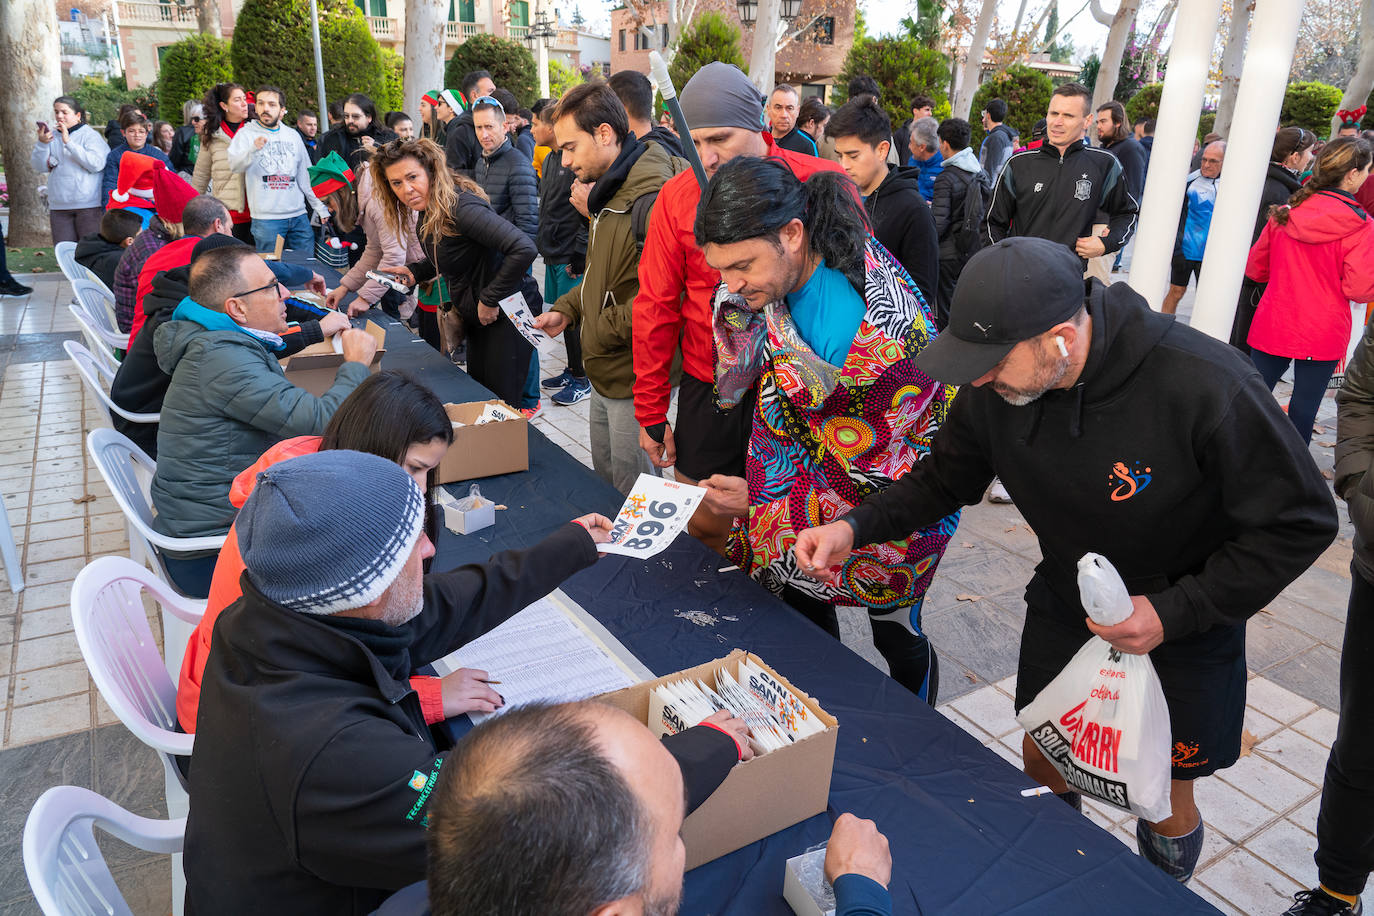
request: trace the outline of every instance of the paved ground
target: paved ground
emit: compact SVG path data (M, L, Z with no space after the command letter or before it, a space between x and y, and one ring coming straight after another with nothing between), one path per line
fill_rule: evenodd
M0 584L0 799L0 915L36 912L23 877L19 841L24 819L35 798L47 787L63 783L91 787L140 814L165 817L160 764L115 719L90 684L73 634L68 603L72 578L91 558L128 551L118 509L84 454L83 434L101 425L100 415L61 350L61 340L78 335L65 306L71 290L54 275L30 277L36 292L26 300L0 300L0 490L21 555L27 587L18 598ZM1350 530L1342 507L1343 533L1325 556L1250 624L1247 642L1251 676L1246 724L1255 746L1237 765L1197 787L1209 831L1203 861L1192 888L1228 913L1278 914L1296 889L1313 885L1316 812L1326 752L1336 727L1337 670L1349 584ZM1024 612L1022 589L1038 556L1035 539L1015 508L985 504L967 509L926 603L925 622L942 657L941 712L1003 757L1019 764L1019 731L1012 716L1015 662ZM170 910L170 871L167 861L106 844L135 913L164 913ZM586 402L569 409L549 405L534 424L575 457L589 465ZM1087 816L1134 850L1132 820L1104 807L1089 804ZM1332 466L1334 404L1327 400L1311 452L1324 471ZM881 668L862 613L845 616L845 643ZM546 378L563 369L557 358L544 368Z

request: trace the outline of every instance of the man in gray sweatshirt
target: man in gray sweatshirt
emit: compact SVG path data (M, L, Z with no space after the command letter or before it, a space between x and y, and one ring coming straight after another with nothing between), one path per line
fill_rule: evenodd
M307 205L324 221L330 213L312 192L307 170L311 163L310 155L299 133L281 123L285 112L282 90L267 85L258 90L255 97L256 120L247 120L230 144L228 157L231 170L244 173L248 208L252 216L252 231L258 252L273 251L278 234L282 236L288 248L307 251L313 250L315 236L306 212Z

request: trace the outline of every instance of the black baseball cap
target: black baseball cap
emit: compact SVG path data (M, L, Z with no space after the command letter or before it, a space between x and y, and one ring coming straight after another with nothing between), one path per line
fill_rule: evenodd
M1084 306L1085 294L1082 260L1062 243L1035 237L1012 237L1001 241L975 254L964 267L953 296L948 327L915 357L915 367L933 379L951 385L965 385L991 371L1018 343L1036 336L1073 317Z

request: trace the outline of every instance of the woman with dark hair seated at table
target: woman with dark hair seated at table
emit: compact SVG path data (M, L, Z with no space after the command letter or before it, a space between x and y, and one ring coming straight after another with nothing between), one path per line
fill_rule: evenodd
M447 280L453 305L463 319L468 345L468 373L509 405L518 406L529 369L532 347L498 306L502 299L519 292L533 314L543 310L536 283L527 273L538 252L529 236L494 212L484 192L475 182L448 170L443 150L427 139L394 141L378 148L370 161L373 185L389 230L398 237L405 237L411 210L420 215L415 229L426 259L388 271L410 285L441 275Z

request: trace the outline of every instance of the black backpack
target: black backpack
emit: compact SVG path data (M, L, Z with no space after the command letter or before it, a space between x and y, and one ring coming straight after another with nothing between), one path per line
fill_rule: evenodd
M966 262L983 247L984 236L982 229L986 208L983 179L984 173L980 171L969 176L963 207L962 215L952 234L956 252L961 264Z

